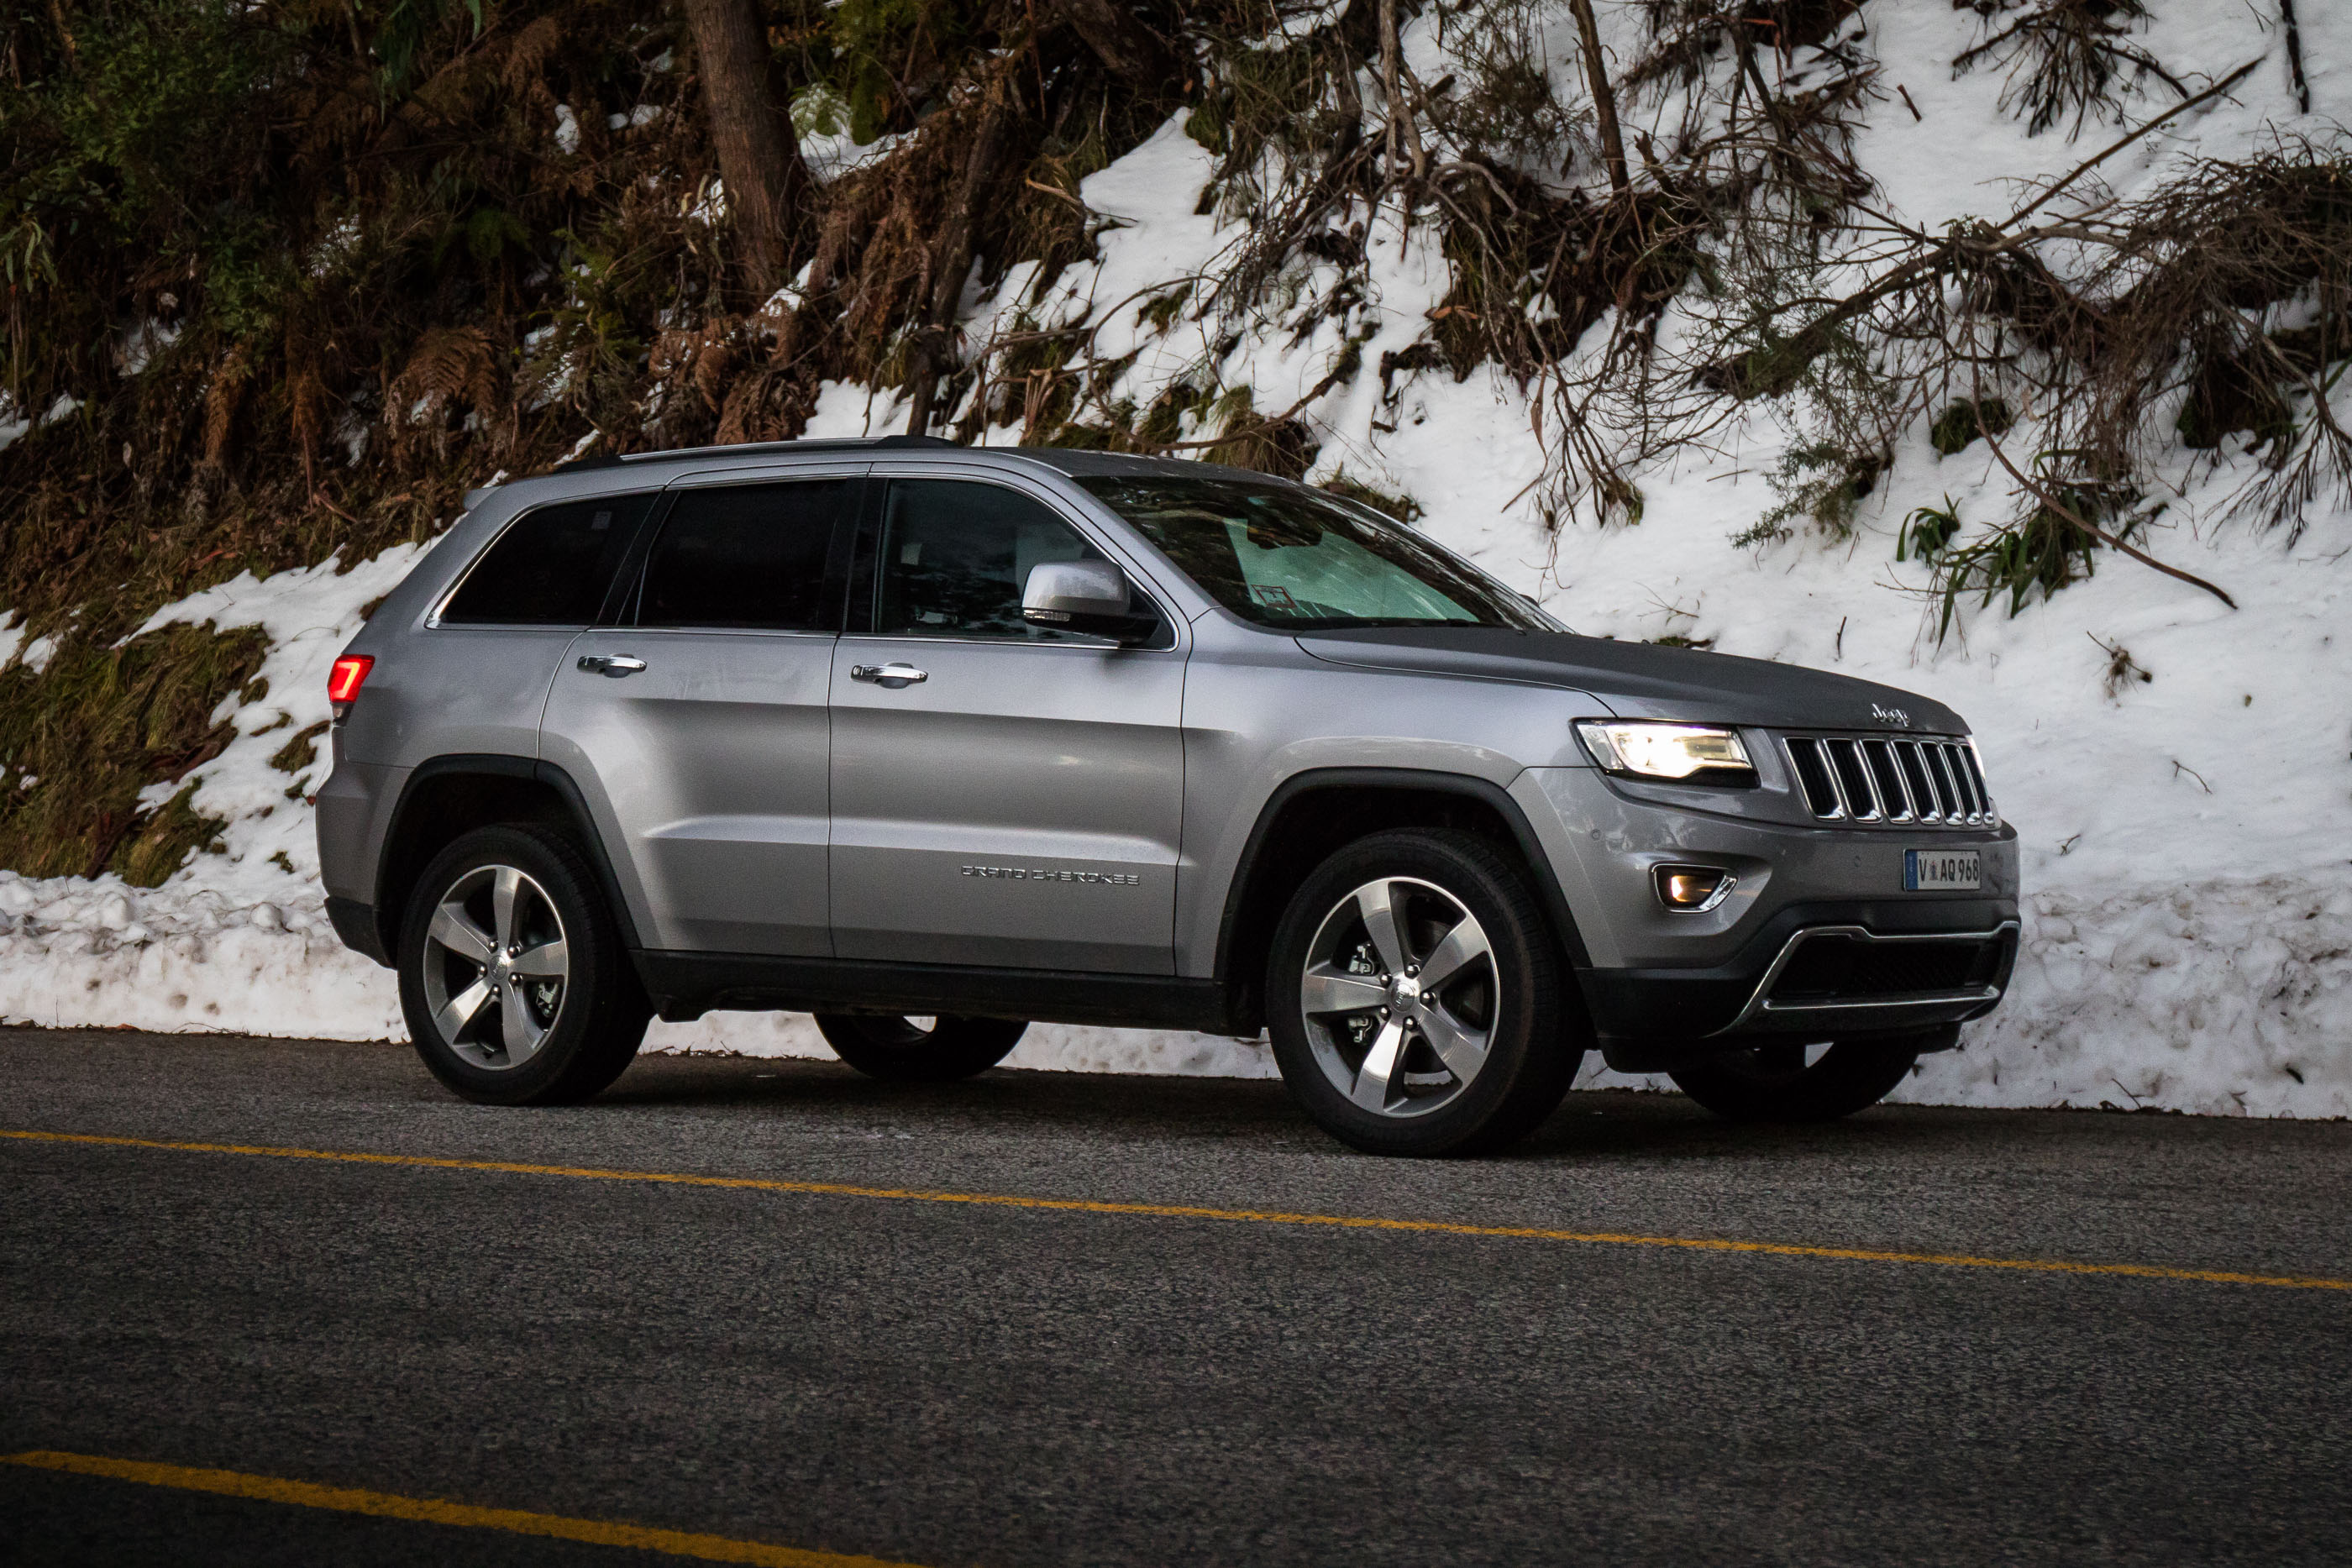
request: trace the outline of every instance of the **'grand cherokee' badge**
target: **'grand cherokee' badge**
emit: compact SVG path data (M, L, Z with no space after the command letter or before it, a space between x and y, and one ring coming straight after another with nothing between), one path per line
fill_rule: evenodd
M966 865L961 868L962 876L1023 881L1125 885L1139 885L1140 875L1098 872L978 865Z

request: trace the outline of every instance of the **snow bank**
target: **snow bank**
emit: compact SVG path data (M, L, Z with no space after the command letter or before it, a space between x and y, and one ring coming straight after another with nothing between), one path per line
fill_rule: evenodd
M1507 383L1429 372L1401 380L1393 404L1368 369L1330 387L1301 411L1324 440L1314 477L1347 475L1418 500L1428 529L1587 632L1627 638L1688 637L1725 651L1835 669L1929 693L1969 716L1999 805L2021 833L2025 940L2013 991L1997 1016L1969 1028L1963 1051L1927 1060L1899 1098L1979 1105L2150 1105L2207 1113L2352 1115L2352 633L2344 633L2352 516L2315 510L2296 549L2221 520L2240 469L2172 475L2179 494L2143 541L2155 555L2226 586L2240 610L2120 559L2016 619L1976 608L1939 643L1924 570L1894 560L1894 533L1911 507L1949 499L1978 528L2010 509L2009 481L1979 449L1943 459L1916 433L1840 545L1803 536L1753 552L1728 541L1777 499L1766 485L1787 439L1764 415L1727 432L1720 447L1647 472L1639 526L1546 533L1526 489L1543 465L1526 402ZM415 562L410 549L341 571L337 563L199 593L154 619L266 628L269 696L236 712L237 740L199 773L198 807L230 821L226 845L151 892L100 882L0 880L0 1015L16 1021L377 1039L401 1032L390 975L338 946L322 916L307 806L325 757L290 778L268 761L293 733L326 718L325 669L369 603ZM1370 286L1360 303L1307 329L1268 319L1228 347L1222 326L1139 308L1212 271L1242 234L1194 211L1212 163L1179 120L1080 188L1104 225L1097 261L1067 269L1041 300L1025 265L964 303L968 342L1014 324L1092 325L1101 359L1136 355L1118 391L1144 403L1172 378L1213 367L1218 386L1250 385L1260 413L1288 410L1326 377L1352 337L1367 367L1419 339L1447 283L1436 257L1383 220L1370 225ZM1937 0L1883 1L1865 14L1885 82L1909 92L1874 107L1856 147L1891 208L1925 225L2011 205L2015 183L2067 169L2099 143L2026 135L1998 106L2000 73L1950 74L1978 22ZM2216 72L2257 55L2274 57L2236 96L2138 145L2103 172L2128 196L2187 154L2232 154L2287 128L2352 119L2352 7L2318 8L2304 21L2315 117L2294 115L2276 36L2243 7L2168 8L2145 39L2158 55ZM1040 1027L1011 1059L1015 1066L1268 1076L1264 1045L1179 1034ZM824 1046L803 1018L719 1014L688 1026L656 1026L656 1048L820 1056ZM896 400L835 384L822 397L810 435L888 432L904 423ZM1406 47L1426 80L1445 69L1429 15L1411 25ZM2105 681L2114 647L2154 678ZM30 654L0 630L0 661ZM1575 60L1563 19L1556 57Z

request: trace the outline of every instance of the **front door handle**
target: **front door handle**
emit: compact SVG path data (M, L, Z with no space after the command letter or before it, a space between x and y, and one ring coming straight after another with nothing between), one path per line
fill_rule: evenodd
M928 672L909 664L895 662L878 666L853 665L850 671L852 679L877 685L894 690L928 681Z
M577 668L583 672L602 674L610 678L621 678L646 670L648 666L644 660L624 654L620 655L583 655L577 662Z

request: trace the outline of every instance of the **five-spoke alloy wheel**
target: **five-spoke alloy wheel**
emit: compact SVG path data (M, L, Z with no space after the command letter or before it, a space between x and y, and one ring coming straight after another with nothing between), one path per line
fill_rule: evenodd
M434 1026L445 1046L473 1066L498 1071L521 1067L538 1052L562 1012L571 964L562 919L543 886L516 867L487 864L465 873L441 895L425 931L421 979Z
M649 1011L609 911L581 852L567 838L534 826L478 829L450 844L420 875L410 899L397 964L404 1010L419 1055L443 1082L467 1099L496 1103L564 1103L592 1096L619 1076L641 1043Z
M1267 1012L1277 1061L1295 1098L1328 1132L1366 1152L1407 1155L1466 1153L1500 1146L1530 1130L1557 1106L1581 1056L1581 1038L1563 993L1558 945L1518 869L1482 839L1453 830L1409 830L1375 834L1338 851L1302 883L1276 933L1268 980Z
M1474 1082L1486 1060L1497 991L1492 950L1484 929L1459 900L1435 884L1413 877L1378 878L1351 890L1327 914L1312 942L1300 988L1300 1019L1317 1062L1329 1082L1362 1110L1391 1118L1426 1114L1452 1102Z

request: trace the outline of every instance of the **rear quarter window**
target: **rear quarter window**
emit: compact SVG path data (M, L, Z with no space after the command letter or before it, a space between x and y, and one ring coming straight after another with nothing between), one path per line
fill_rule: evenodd
M511 522L469 570L438 618L445 623L514 625L587 625L595 622L633 537L655 497L651 493L614 496L536 508Z

